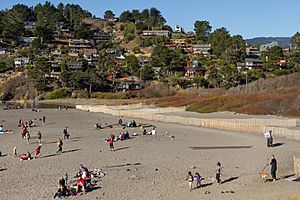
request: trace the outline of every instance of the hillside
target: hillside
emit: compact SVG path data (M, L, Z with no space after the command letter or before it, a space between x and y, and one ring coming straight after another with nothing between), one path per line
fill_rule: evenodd
M184 90L173 96L166 97L153 101L160 106L187 106L187 110L191 111L208 113L213 112L228 111L240 113L263 115L269 114L274 115L300 117L300 73L295 73L290 75L266 79L261 79L251 83L246 86L235 87L228 90L214 89Z
M246 39L246 42L249 44L254 45L258 45L267 44L273 42L278 42L280 47L285 48L289 47L291 42L291 38L289 37L257 37L250 39Z

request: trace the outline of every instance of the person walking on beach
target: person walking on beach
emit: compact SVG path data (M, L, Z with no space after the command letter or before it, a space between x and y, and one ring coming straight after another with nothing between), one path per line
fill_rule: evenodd
M269 132L264 133L265 139L266 139L267 147L273 147L273 141L272 130L267 131Z
M114 151L114 144L113 146L114 139L114 135L111 135L109 139L109 144L111 152L112 151Z
M17 157L17 148L18 147L14 146L13 151L13 156L16 157Z
M29 145L30 135L28 130L25 135L25 138L28 145Z
M189 170L187 177L186 176L186 181L188 181L189 186L189 190L192 191L193 189L193 184L194 178L191 172Z
M194 178L196 182L196 188L200 188L201 186L201 182L202 178L198 172L196 172Z
M70 135L67 127L66 126L63 130L63 134L64 140L69 140L69 137Z
M120 117L118 121L118 126L122 126L123 124L122 118Z
M42 145L43 144L39 144L39 146L35 149L34 154L34 158L36 158L40 157L41 151L40 153Z
M39 130L37 135L38 143L41 144L42 135L40 131Z
M278 180L276 178L277 164L277 160L276 160L274 155L272 155L270 161L270 163L269 163L271 166L271 175L273 179L273 181L274 181Z
M62 151L63 143L62 138L59 138L57 142L57 149L56 153L60 153L61 155Z
M43 126L44 124L45 126L46 118L44 115L42 118Z
M218 184L221 184L221 169L222 171L221 163L219 162L217 162L217 166L215 170L216 178Z

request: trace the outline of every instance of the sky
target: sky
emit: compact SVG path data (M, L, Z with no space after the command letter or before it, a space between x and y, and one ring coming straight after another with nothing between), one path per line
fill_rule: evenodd
M106 10L112 10L118 17L123 11L136 9L141 10L147 8L156 7L162 14L167 21L167 24L174 28L176 24L183 27L185 31L193 31L195 20L206 20L210 22L213 30L222 27L227 28L231 35L242 35L244 39L256 37L288 37L292 36L298 31L300 31L300 14L299 10L300 4L300 0L49 0L55 5L61 2L65 4L68 3L78 4L84 9L89 11L94 15L101 18ZM33 6L39 3L44 3L46 0L0 0L0 10L9 8L18 3L25 4L29 6Z

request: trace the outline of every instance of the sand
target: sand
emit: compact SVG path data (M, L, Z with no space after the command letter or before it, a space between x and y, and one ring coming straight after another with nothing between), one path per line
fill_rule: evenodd
M119 128L109 128L101 130L96 130L93 125L98 122L117 123L116 117L99 113L91 113L72 109L66 110L45 109L38 113L27 110L15 110L1 111L0 120L5 127L13 130L13 134L0 135L0 150L4 155L0 160L0 174L1 178L0 199L52 199L53 194L57 189L58 179L67 172L71 178L78 170L81 163L91 170L95 168L101 168L108 174L97 183L97 188L89 193L74 197L78 199L147 200L166 199L174 200L189 199L260 199L287 199L290 195L299 194L299 183L290 183L281 178L293 174L293 155L300 151L298 142L275 138L275 143L283 143L282 145L267 149L263 135L256 135L219 130L140 120L135 120L139 123L155 124L158 135L154 136L142 136L140 128L127 128L130 134L135 133L140 134L130 140L115 143L116 152L110 152L108 143L103 142L111 134L118 134L123 130ZM44 114L46 118L46 126L39 122L40 126L29 129L32 137L29 146L21 138L17 124L19 119L41 118ZM41 131L43 136L43 144L41 158L29 161L21 161L12 157L12 149L16 144L18 153L32 152L38 145L36 137L37 131ZM278 181L263 183L258 174L262 169L272 154L276 156L278 163ZM188 171L198 172L206 179L202 182L205 187L189 192L188 184L185 180ZM69 127L71 141L65 142L62 155L55 155L57 137L62 137L62 131L65 126ZM224 184L218 185L213 180L215 166L219 160L223 166L222 181L227 180ZM175 138L174 140L165 135L166 131ZM226 193L226 191L234 191L234 193ZM124 122L131 120L124 118ZM265 168L269 174L269 167ZM204 194L207 190L211 194ZM127 165L138 163L138 165Z

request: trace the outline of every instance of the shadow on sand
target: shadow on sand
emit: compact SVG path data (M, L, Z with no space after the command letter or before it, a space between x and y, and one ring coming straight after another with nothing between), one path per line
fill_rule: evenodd
M119 151L131 148L127 146L128 147L124 147L116 149L115 150L115 151Z
M252 146L210 146L210 147L208 146L206 147L188 147L191 148L193 150L207 150L222 149L245 149L254 147Z
M275 143L274 142L273 147L278 147L283 145L285 143Z
M142 164L140 163L136 163L130 164L132 163L128 163L126 164L114 165L110 166L106 166L106 168L115 168L119 167L132 166L137 166Z
M221 184L227 183L237 179L240 177L232 177L227 179L226 179L221 182Z
M2 168L1 170L0 168L0 172L3 171L7 170L7 168Z
M74 152L82 150L80 149L72 149L74 150L63 151L62 154ZM41 157L42 158L47 158L56 156L61 155L61 154L55 153L57 154L52 154Z

